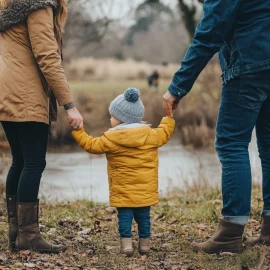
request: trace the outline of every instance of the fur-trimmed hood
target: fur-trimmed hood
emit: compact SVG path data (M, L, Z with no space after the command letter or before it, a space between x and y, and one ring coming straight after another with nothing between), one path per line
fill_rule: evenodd
M4 32L16 25L18 25L26 21L29 14L40 9L51 7L53 8L54 12L56 12L58 7L58 4L56 0L10 0L10 2L8 5L7 9L0 11L0 32Z

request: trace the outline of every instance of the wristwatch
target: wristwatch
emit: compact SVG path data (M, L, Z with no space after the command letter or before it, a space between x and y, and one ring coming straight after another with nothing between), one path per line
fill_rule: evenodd
M71 109L71 108L75 107L75 106L74 102L70 102L70 103L64 105L64 109L67 110Z

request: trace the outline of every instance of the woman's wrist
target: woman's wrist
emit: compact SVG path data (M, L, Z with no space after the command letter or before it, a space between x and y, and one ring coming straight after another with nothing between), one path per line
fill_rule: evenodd
M75 106L74 102L70 102L70 103L64 105L64 109L67 110L74 108Z

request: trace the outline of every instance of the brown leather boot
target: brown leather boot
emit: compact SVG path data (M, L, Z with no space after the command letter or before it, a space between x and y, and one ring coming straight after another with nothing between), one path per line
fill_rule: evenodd
M18 213L18 229L19 229L17 237L16 246L16 251L31 249L43 253L58 253L67 249L62 245L55 245L48 242L43 239L40 233L38 220L39 208L39 203L37 202L18 203L17 209Z
M9 246L11 250L14 250L18 231L17 214L17 196L7 196L6 200L7 206L8 221L9 227Z
M139 253L142 255L146 255L150 253L150 238L139 238Z
M251 239L248 239L245 243L250 246L257 245L255 244L260 244L268 246L270 246L270 216L264 216L263 218L262 216L261 229L261 233L259 237Z
M134 251L132 245L132 238L122 238L120 239L121 243L121 247L122 251L125 255L129 257L133 255Z
M210 254L222 252L226 252L237 253L241 252L243 249L242 234L243 236L244 228L246 226L242 225L235 224L222 220L224 219L220 219L219 222L217 230L213 237L207 241L203 243L195 243L195 242L191 245L194 251L200 252L204 252Z

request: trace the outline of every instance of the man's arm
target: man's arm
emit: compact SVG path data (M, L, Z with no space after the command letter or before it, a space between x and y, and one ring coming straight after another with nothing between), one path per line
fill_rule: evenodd
M214 54L218 52L224 43L231 29L240 6L243 0L205 0L204 5L204 14L202 19L196 29L193 41L186 54L181 64L181 68L176 72L168 89L170 93L178 99L180 99L186 95L191 89L198 76L212 58Z

